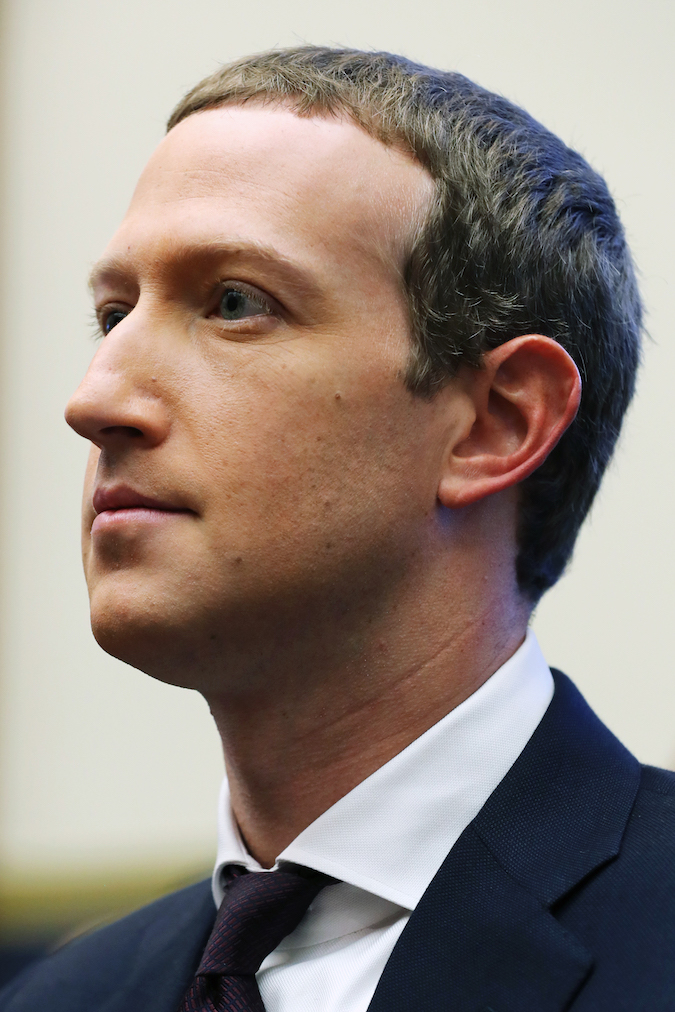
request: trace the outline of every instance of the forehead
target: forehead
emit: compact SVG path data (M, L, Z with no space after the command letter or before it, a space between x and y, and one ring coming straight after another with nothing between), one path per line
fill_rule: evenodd
M356 261L363 267L389 274L398 269L411 228L433 193L433 182L424 168L405 152L385 145L348 120L329 116L300 117L288 106L248 103L199 112L179 123L161 142L141 176L125 220L110 245L109 253L117 259L125 254L154 262L182 249L198 250L214 243L243 242L278 252L280 258L298 263L309 260L314 271L353 273Z

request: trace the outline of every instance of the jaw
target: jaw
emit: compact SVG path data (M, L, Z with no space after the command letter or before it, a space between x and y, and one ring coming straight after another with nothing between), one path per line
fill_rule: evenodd
M344 554L331 559L305 541L304 553L297 545L279 544L275 566L273 545L260 546L258 553L223 551L215 567L216 550L186 553L178 566L179 553L160 553L154 566L146 562L105 568L91 551L87 560L92 629L99 644L105 651L161 680L205 692L241 693L315 679L326 667L350 669L368 652L370 639L393 603L415 552L396 552L391 542L366 544L352 557L353 544L343 537Z

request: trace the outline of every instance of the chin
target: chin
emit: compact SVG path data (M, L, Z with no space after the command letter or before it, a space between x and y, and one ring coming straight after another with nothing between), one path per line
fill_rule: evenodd
M91 595L91 626L94 637L103 650L125 663L167 683L195 688L189 681L189 673L194 666L193 648L189 644L178 615L171 613L173 609L159 607L156 600L136 600L131 596L96 592Z

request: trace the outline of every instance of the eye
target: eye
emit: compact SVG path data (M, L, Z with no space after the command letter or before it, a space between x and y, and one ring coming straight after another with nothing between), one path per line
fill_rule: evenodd
M263 315L268 317L272 311L269 304L260 296L255 295L242 289L226 285L221 296L219 306L219 313L223 320L230 321L236 321Z
M113 328L125 318L128 314L127 312L120 310L114 310L103 315L102 328L104 334L108 334Z

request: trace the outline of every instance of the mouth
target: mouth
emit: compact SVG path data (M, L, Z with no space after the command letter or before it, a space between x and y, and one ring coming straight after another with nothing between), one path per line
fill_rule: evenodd
M175 517L188 515L195 516L195 511L185 507L178 503L167 500L158 499L141 493L127 486L120 485L108 488L99 487L95 490L92 501L93 508L96 515L91 528L92 532L133 523L153 524L160 523Z

